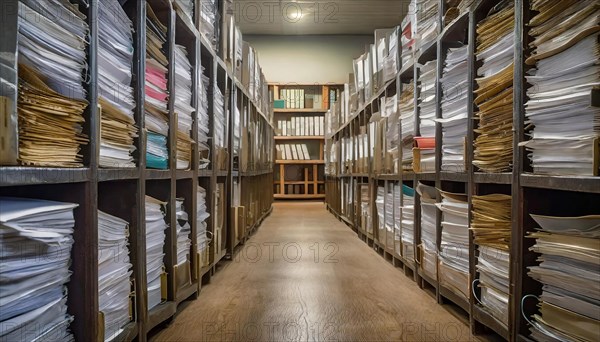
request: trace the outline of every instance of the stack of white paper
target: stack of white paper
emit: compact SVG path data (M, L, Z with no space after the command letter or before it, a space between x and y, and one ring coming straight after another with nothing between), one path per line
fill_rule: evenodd
M414 249L414 189L402 184L402 196L401 219L401 228L402 250L402 255L405 260L413 261L415 256Z
M379 238L380 242L385 243L384 236L385 238L385 208L384 204L385 198L385 191L384 187L379 186L377 190L376 206L378 218L378 228Z
M403 92L401 93L399 109L400 113L402 145L402 160L403 168L408 169L412 169L412 165L413 157L412 153L413 143L413 139L415 135L415 124L414 101L414 88L411 81L411 83L407 85L403 85Z
M73 341L73 337L68 329L73 317L67 314L67 285L71 273L69 269L74 227L75 223L73 211L77 204L32 199L0 197L0 340L5 341L40 340Z
M194 7L194 1L192 0L175 0L175 1L182 11L181 12L185 14L191 22L193 21Z
M440 284L445 286L459 295L467 299L469 298L469 234L468 209L467 194L458 194L441 191L442 197L442 202L435 205L442 211L442 229L439 266L439 278Z
M395 251L397 255L401 255L402 235L402 208L400 207L402 192L400 184L394 184L393 191L394 206L397 208L394 213L394 243Z
M441 123L442 127L442 156L441 169L444 171L457 172L465 172L465 167L464 152L468 126L467 111L468 101L467 97L468 93L467 65L468 45L461 47L448 49L442 76L440 80L442 91L441 109L442 113L442 119L435 120Z
M206 190L198 185L197 192L197 252L201 253L208 248L209 240L207 236L207 225L206 220L210 215L208 212L206 204Z
M391 158L394 169L390 170L391 172L395 173L399 170L395 170L399 156L399 151L398 147L400 144L400 129L399 125L400 117L398 110L398 105L397 94L392 97L382 99L383 116L387 118L387 126L385 144L386 152Z
M373 221L371 213L369 187L365 185L360 186L361 210L361 217L362 221L361 223L364 229L369 233L373 234Z
M161 302L161 275L164 271L164 264L163 260L164 256L165 232L168 226L165 220L165 216L164 212L166 203L146 195L145 209L146 221L146 265L148 293L148 310L150 310Z
M183 199L177 199L176 202L177 233L177 265L180 265L185 262L190 260L189 255L190 254L191 240L190 236L191 232L191 227L188 222L188 214L185 210L183 204Z
M123 331L123 327L130 321L129 310L129 298L131 290L130 278L132 274L132 267L129 256L128 238L129 234L128 222L98 210L98 278L99 310L104 316L104 341L111 341Z
M540 231L530 233L528 237L537 239L534 245L530 250L541 255L537 259L541 264L529 268L529 276L543 284L542 293L539 299L540 314L534 315L533 324L530 329L533 337L537 340L566 341L600 341L600 272L600 215L594 215L575 217L558 217L535 215L531 214L533 218L541 227Z
M218 38L217 36L218 32L218 5L215 0L201 0L200 3L200 16L201 22L200 27L200 31L203 36L207 38L212 45L212 47L215 51L217 50Z
M418 46L417 50L421 50L429 45L436 40L438 33L438 0L417 0L417 27L416 29Z
M215 145L216 147L225 148L226 146L226 130L225 132L226 124L224 102L224 97L219 87L215 87L214 106L214 121Z
M208 91L210 84L210 79L204 74L205 68L202 67L201 81L199 85L200 89L200 99L198 115L198 147L200 155L200 163L199 168L202 169L206 168L210 162L208 139L209 141L209 127L208 104Z
M420 67L420 73L418 81L420 86L419 99L419 120L420 136L425 137L435 137L435 131L436 101L436 77L437 59L429 62Z
M386 240L386 246L389 247L394 246L394 241L395 219L395 215L396 209L395 211L396 206L394 202L394 197L393 186L385 195L385 213L386 217L385 218ZM396 205L399 206L399 201Z
M416 13L415 13L417 6L416 0L412 0L408 8L416 9L406 14L401 24L401 34L400 38L402 46L401 59L401 63L402 67L413 64L414 62L414 56L413 52L415 48L415 33L417 26L416 17Z
M421 267L423 271L433 279L437 279L437 244L436 219L437 209L435 203L436 203L437 189L434 187L419 183L416 189L420 196L421 210L421 238L422 254Z
M383 61L383 78L385 82L389 81L395 76L399 69L398 58L399 29L397 26L392 32L389 38L387 51Z
M188 59L185 47L180 45L175 45L175 98L174 107L178 122L177 145L177 169L189 169L191 160L191 145L192 141L190 136L193 122L192 116L196 108L191 106L192 100L192 67Z

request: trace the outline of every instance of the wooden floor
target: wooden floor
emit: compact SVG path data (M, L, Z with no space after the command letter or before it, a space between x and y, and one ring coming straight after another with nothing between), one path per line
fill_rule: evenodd
M168 327L153 336L152 341L458 341L477 340L470 333L467 326L448 312L414 282L359 240L353 232L327 212L323 203L284 203L275 203L273 213L263 223L256 234L244 245L233 261L227 262L223 267L202 290L198 299L189 303Z

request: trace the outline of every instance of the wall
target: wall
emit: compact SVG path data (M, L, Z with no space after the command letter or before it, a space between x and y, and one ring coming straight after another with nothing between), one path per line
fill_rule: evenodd
M365 46L373 42L373 35L357 36L268 36L244 35L243 39L248 42L258 53L259 61L268 82L309 84L320 83L347 83L348 74L353 72L352 67L352 60L365 52Z

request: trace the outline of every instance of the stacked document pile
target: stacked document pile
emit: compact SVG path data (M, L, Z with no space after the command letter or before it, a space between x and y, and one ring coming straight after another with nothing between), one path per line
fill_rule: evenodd
M0 280L0 341L43 341L47 340L66 341L74 341L68 327L73 319L67 312L67 284L70 278L71 249L74 241L72 237L75 223L73 211L77 204L31 199L0 197Z
M535 38L530 44L534 54L525 62L535 66L526 78L531 85L527 92L529 99L525 106L527 119L534 127L530 135L532 139L526 143L534 173L565 175L583 175L590 176L595 173L593 162L593 148L594 140L600 138L600 109L590 106L592 88L600 88L600 54L599 33L600 11L597 1L569 1L556 4L538 0L532 2L532 8L539 13L530 20L531 34Z
M414 92L414 88L411 81L410 85L405 85L400 97L400 102L399 109L400 113L401 129L402 151L402 161L403 169L412 169L413 155L412 156L413 140L415 133Z
M476 0L445 0L445 4L446 10L443 21L445 26L449 24L459 16L469 10L469 6Z
M198 117L198 148L200 156L200 169L203 169L207 167L210 161L210 157L209 153L210 151L208 143L209 137L209 127L208 104L208 90L210 85L209 78L204 73L205 70L203 66L200 85L200 99Z
M543 284L539 305L541 311L534 316L533 324L530 328L533 338L539 341L600 341L600 272L600 215L593 215L577 217L558 217L531 215L541 228L536 232L529 233L529 237L537 240L530 250L541 255L537 258L540 264L529 268L529 276Z
M166 43L167 35L167 27L159 21L149 4L148 3L147 8L146 68L145 103L145 125L148 130L147 139L147 151L146 155L148 168L167 169L168 165L167 137L169 133L168 92L167 85L168 61L163 48Z
M130 263L128 241L129 231L128 222L98 210L98 278L99 310L104 316L104 341L111 341L121 333L125 325L130 322L130 305L129 299L131 291L130 278L132 274L132 264Z
M190 23L193 22L194 14L194 1L192 0L174 0L174 2L179 9L181 9L181 10L177 12L184 14L190 22Z
M133 24L117 0L103 0L98 2L98 77L98 100L102 110L101 115L99 166L104 167L136 167L131 153L135 150L133 139L138 136L133 111L136 105L133 95L133 90L131 86L133 57Z
M210 215L208 212L206 204L206 190L198 185L197 192L197 250L198 254L202 255L207 251L209 243L210 242L207 235L207 225L206 220Z
M417 26L416 30L418 46L417 50L421 52L436 41L438 33L438 0L417 0Z
M435 121L434 121L436 114L436 75L437 59L426 63L420 67L420 73L418 81L420 86L418 108L419 106L419 120L420 136L425 137L435 137Z
M401 256L402 244L402 210L400 206L402 194L402 188L400 184L394 184L393 190L394 208L398 208L394 210L394 252L399 256Z
M473 196L472 205L472 220L470 229L472 230L478 254L476 267L481 291L480 302L495 318L507 326L508 322L509 278L509 268L510 262L509 251L511 236L511 196L502 194L491 194L480 196Z
M402 195L401 218L401 227L402 249L402 255L405 260L413 261L415 256L414 247L414 189L405 185L402 185Z
M416 27L416 19L414 15L406 15L402 22L401 27L402 32L400 37L402 46L401 59L403 69L407 65L412 65L414 62L414 45L415 43L414 34ZM415 0L412 0L413 9L417 7L414 3Z
M169 227L165 221L165 216L164 212L166 203L146 195L145 207L146 223L146 265L148 294L147 297L148 302L147 306L149 311L160 303L162 299L161 276L164 271L164 263L163 263L165 239L165 230Z
M204 0L200 2L200 17L201 21L200 26L200 32L212 45L213 50L217 51L218 37L218 5L216 0Z
M514 4L510 1L504 1L503 7L480 22L477 27L476 58L482 65L477 71L477 88L474 92L475 99L474 103L479 107L476 115L478 122L478 127L474 130L477 135L474 144L474 165L484 172L505 172L511 169L513 150L513 111L512 113L514 54Z
M176 199L176 208L177 230L177 266L190 260L189 255L190 254L191 240L190 233L191 235L191 227L188 222L188 214L185 210L183 204L185 200L178 198L180 199Z
M219 87L215 87L214 106L214 114L215 146L222 148L226 148L226 133L225 129L226 125L225 116L224 97Z
M371 211L370 202L369 187L366 185L361 185L360 188L360 195L361 200L360 204L361 212L361 221L362 229L367 232L373 234L373 228Z
M437 245L436 222L437 209L435 203L436 203L437 189L434 187L419 183L416 189L420 196L421 210L421 242L420 240L422 254L421 267L424 273L433 279L437 279Z
M398 60L398 53L399 31L396 29L394 29L389 37L387 48L386 55L383 61L383 78L384 82L391 80L396 74L399 69Z
M468 115L467 111L468 105L468 79L467 74L468 68L467 63L468 45L461 47L448 49L442 76L440 80L442 90L441 111L442 118L437 120L442 126L442 157L441 168L444 171L457 172L465 172L465 139L467 135L468 123Z
M381 243L385 244L385 199L386 195L384 187L380 186L377 190L376 206L378 218L378 230L380 244Z
M396 216L396 212L399 212L398 208L400 202L396 203L394 201L394 187L390 186L389 190L385 195L385 218L386 240L386 246L391 249L394 245L394 238L395 228Z
M399 124L400 116L398 109L398 101L397 94L391 97L382 99L382 105L384 117L387 117L387 121L386 140L385 138L386 145L387 161L389 168L388 172L394 173L398 172L397 168L399 156L400 136L400 128Z
M189 169L191 161L191 146L192 142L191 135L193 120L192 116L196 109L192 105L192 67L188 59L186 48L180 45L175 45L175 100L174 105L178 123L177 140L177 169Z
M445 192L440 190L442 197L442 202L435 204L442 213L442 220L441 224L442 230L439 259L439 277L440 285L444 286L463 298L468 299L470 286L469 277L469 231L468 212L469 208L466 194L460 194Z
M59 167L83 167L80 147L88 142L87 136L82 133L83 112L89 103L85 100L87 94L82 85L86 67L86 42L89 31L85 16L79 11L77 6L65 1L51 0L45 1L43 7L36 1L18 1L18 75L19 79L17 104L18 114L19 162L25 165Z

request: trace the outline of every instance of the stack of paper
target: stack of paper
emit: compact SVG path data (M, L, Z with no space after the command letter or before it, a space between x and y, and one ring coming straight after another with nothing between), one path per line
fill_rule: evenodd
M396 217L397 207L399 207L399 202L394 204L394 188L390 187L389 191L385 195L385 218L386 240L386 246L390 247L394 246L394 236Z
M377 197L375 202L377 211L378 219L378 227L379 241L385 244L385 208L384 204L385 198L385 188L380 185L377 189Z
M402 196L401 219L402 257L407 260L413 261L415 256L414 249L414 189L405 185L402 185Z
M216 147L225 148L226 146L226 124L224 102L224 96L219 87L215 87L214 106L214 123L215 145Z
M464 13L464 12L468 11L471 6L475 1L476 0L460 0L458 4L457 3L457 7L460 13Z
M145 126L149 131L147 135L147 151L146 155L148 168L155 168L164 169L168 168L167 137L169 133L168 92L167 84L168 60L165 55L164 48L167 40L167 27L159 21L149 4L147 5L146 56L145 114ZM167 153L166 157L163 155Z
M414 57L415 31L417 26L415 14L411 13L406 15L402 22L401 27L401 40L402 48L401 57L402 67L413 64L414 62ZM410 8L416 9L416 0L411 0Z
M132 274L132 264L130 263L128 241L129 231L128 222L98 210L98 278L99 310L104 316L104 341L111 341L121 333L125 325L130 322L129 310L131 287L130 279Z
M426 63L420 67L420 73L418 81L420 89L419 94L419 120L420 136L425 137L435 137L435 121L434 121L436 114L436 77L437 59Z
M385 137L386 151L393 167L390 171L394 174L398 172L397 168L399 156L399 151L398 147L400 144L400 128L399 124L400 118L400 114L398 110L398 96L396 95L387 98L385 97L381 98L382 117L387 118Z
M436 203L436 205L442 213L442 231L440 247L439 274L439 278L440 284L446 287L465 299L469 298L469 290L470 286L469 277L469 231L468 213L469 207L466 194L451 193L439 190L442 196L442 203Z
M476 115L478 122L476 131L477 136L474 143L474 165L484 172L502 172L511 170L513 150L513 114L512 110L513 100L514 39L514 6L512 1L505 1L500 9L479 23L477 29L476 58L482 65L477 71L477 88L474 92L475 99L474 103L479 107Z
M218 37L218 5L216 0L204 0L200 2L200 17L201 21L200 26L200 32L212 45L213 50L217 51Z
M414 88L411 81L408 85L404 84L400 99L399 111L400 111L402 150L402 159L403 169L412 169L412 165L413 157L412 153L413 143L413 139L415 135L415 124L414 101Z
M437 39L438 31L438 0L417 0L417 27L416 32L418 45L417 50L421 51Z
M372 213L370 205L370 193L369 195L370 190L368 186L364 185L360 187L361 205L361 216L363 228L367 233L373 234L373 224Z
M539 305L541 313L534 315L533 324L530 328L533 338L540 341L600 341L600 272L600 215L595 215L576 217L557 217L532 215L541 228L539 232L530 233L528 237L536 239L536 244L530 250L541 255L537 258L540 264L529 268L529 276L543 284Z
M177 5L177 7L181 8L180 14L181 13L182 13L187 16L187 18L191 21L189 22L193 22L194 12L194 1L192 0L174 0L174 1Z
M526 143L534 173L565 175L585 175L590 176L594 174L593 164L593 142L600 137L600 109L590 106L592 88L600 87L600 46L598 38L600 11L593 1L564 2L558 5L559 10L555 10L553 4L537 0L532 2L532 8L539 13L530 20L531 34L535 38L530 44L534 54L526 62L535 66L526 78L531 85L527 93L529 100L525 105L528 122L534 125L531 135L532 139Z
M165 216L164 212L166 203L146 195L145 207L146 223L146 278L148 290L147 301L148 310L150 310L160 303L162 299L161 275L164 271L164 266L163 257L164 259L165 231L168 226L165 220Z
M437 209L435 203L436 203L437 189L419 182L416 189L420 196L421 210L421 241L420 241L422 252L421 269L433 279L437 279L437 244L436 219Z
M138 136L133 111L136 105L133 95L133 90L131 86L133 57L133 24L117 0L103 0L98 2L98 84L98 100L101 106L100 150L99 165L103 167L136 167L131 153L135 150L133 139Z
M383 61L383 78L385 82L389 81L395 76L399 69L398 60L398 52L399 32L397 26L392 32L389 37L387 50L383 50L387 53L386 54ZM344 103L344 101L341 102Z
M18 71L19 83L18 96L19 162L26 165L60 167L82 167L82 159L79 146L87 144L88 140L82 132L83 112L87 105L86 92L82 85L86 67L86 43L89 32L85 17L79 10L77 6L67 2L56 0L45 1L42 7L36 0L18 1Z
M175 45L175 100L174 105L178 123L177 142L177 169L189 169L191 160L191 147L192 141L190 136L193 122L192 116L196 109L191 105L192 101L192 67L188 59L186 48L180 45Z
M401 255L402 246L402 209L399 204L401 203L402 192L400 184L394 184L393 189L393 196L395 209L394 214L394 250L397 255Z
M207 235L207 225L206 220L210 215L208 212L206 204L206 190L198 185L197 192L197 251L199 253L203 253L208 247L209 241Z
M183 206L184 199L178 198L176 202L177 235L177 265L180 265L185 262L190 260L189 255L190 254L191 240L190 236L191 232L191 227L188 222L188 214L185 210Z
M461 47L448 49L442 76L440 80L442 91L441 110L442 114L442 118L435 121L442 123L442 158L441 169L444 171L457 172L465 172L465 137L467 136L468 122L468 117L467 110L468 104L467 91L468 87L467 66L468 45Z
M208 143L209 137L208 95L208 91L210 84L209 78L204 73L205 69L203 66L200 85L200 99L198 117L198 148L200 156L200 163L199 168L202 169L206 168L210 162L210 157L209 153L210 151Z
M74 218L73 211L77 204L31 199L0 197L0 266L0 331L0 340L7 341L38 340L74 341L68 328L73 319L67 312L67 285L70 277L71 249L73 244Z
M509 276L509 267L510 263L509 250L511 235L511 196L502 194L492 194L480 196L473 196L472 203L472 220L470 229L473 231L474 241L478 252L476 268L481 289L480 302L497 320L508 326Z

